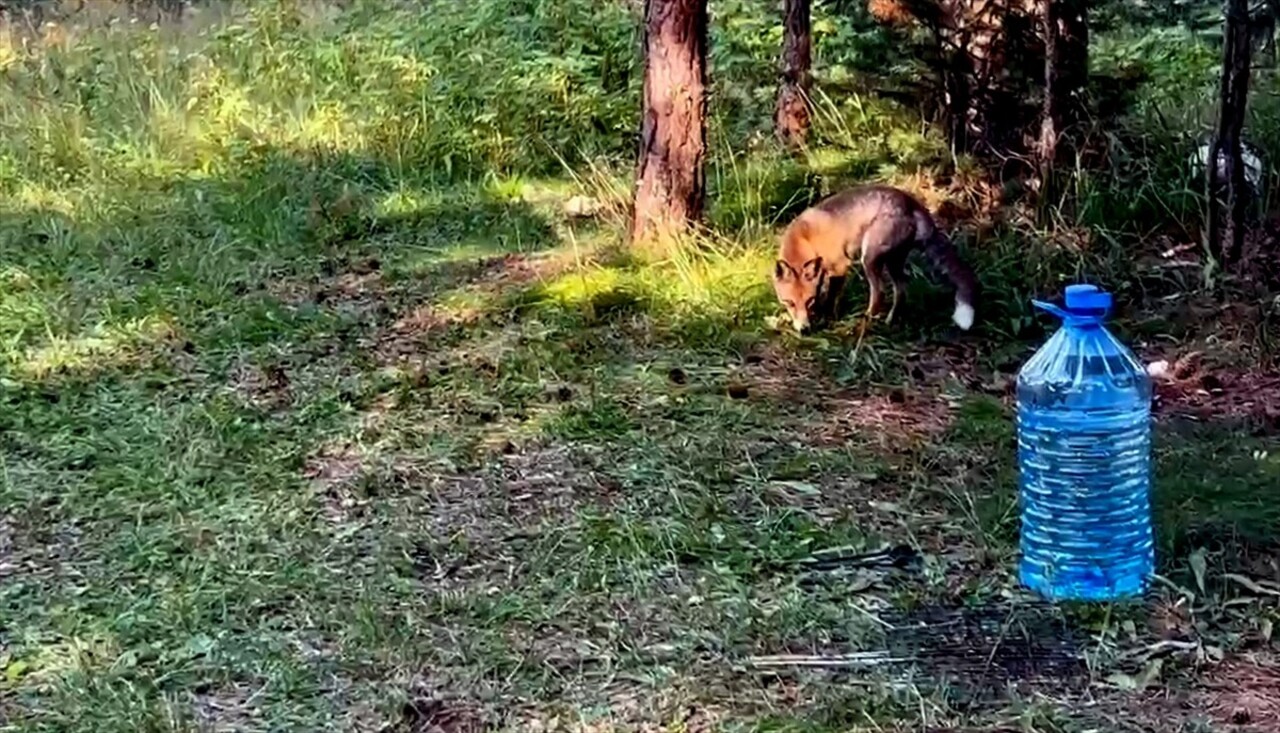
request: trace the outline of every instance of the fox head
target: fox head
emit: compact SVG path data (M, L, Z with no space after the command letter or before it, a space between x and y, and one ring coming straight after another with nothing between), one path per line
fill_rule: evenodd
M806 261L797 269L784 260L778 259L775 263L773 281L776 295L779 301L786 309L797 332L802 333L808 328L816 315L819 304L823 302L827 294L829 279L822 265L822 259L819 255Z

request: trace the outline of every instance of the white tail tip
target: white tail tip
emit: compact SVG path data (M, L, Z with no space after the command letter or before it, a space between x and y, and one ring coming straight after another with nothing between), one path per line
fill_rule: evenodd
M953 320L960 329L967 331L972 327L974 320L974 308L969 304L961 302L957 302L953 315Z

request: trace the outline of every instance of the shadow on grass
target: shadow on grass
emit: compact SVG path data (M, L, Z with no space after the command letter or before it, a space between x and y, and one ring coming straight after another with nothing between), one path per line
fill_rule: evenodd
M255 153L225 177L131 180L83 195L61 210L8 203L0 213L0 342L11 364L29 359L31 352L58 346L97 338L94 349L109 348L113 333L157 320L165 322L196 350L229 350L330 332L335 313L334 302L324 302L323 292L379 289L371 298L420 302L477 268L477 260L544 249L560 243L548 215L513 194L484 187L448 185L408 176L388 163L356 154L311 154L269 148Z
M844 154L827 161L801 159L770 148L724 164L718 168L710 186L708 221L713 229L729 232L745 230L753 224L762 223L770 227L781 227L805 209L840 189L866 181L891 160L886 157Z
M331 553L345 553L342 574L354 573L371 551L330 535L328 519L363 510L316 487L351 477L359 454L338 444L328 461L308 456L336 435L361 434L359 422L392 413L391 400L427 406L428 428L411 434L417 454L435 458L471 409L483 423L497 382L464 354L447 353L454 375L431 374L437 388L382 373L366 356L373 337L411 307L514 256L558 244L549 217L514 195L479 186L447 186L409 175L382 161L354 154L320 156L272 149L256 151L227 175L215 178L124 179L72 196L50 189L56 208L11 198L0 204L0 465L0 548L14 564L0 563L0 617L28 643L9 652L48 675L49 685L23 687L14 717L47 718L46 709L83 718L75 701L104 719L131 720L130 727L154 727L156 679L174 685L176 715L208 698L233 711L240 685L273 686L262 679L320 672L291 651L256 644L258 630L307 604L327 616L317 636L360 626L360 600L324 578ZM62 648L89 634L117 652L153 643L179 649L195 628L251 651L209 673L171 667L167 655L109 671L95 659L70 671L58 665ZM285 701L272 691L265 698L320 714L321 696ZM211 588L235 610L221 616L200 588ZM81 671L97 680L88 692L71 679ZM150 609L123 624L134 601ZM127 699L113 693L125 688L147 690Z
M1181 562L1197 548L1232 551L1246 555L1273 555L1280 546L1280 463L1272 454L1277 446L1274 439L1243 434L1237 426L1226 424L1201 424L1177 421L1165 424L1156 436L1155 518L1166 562Z

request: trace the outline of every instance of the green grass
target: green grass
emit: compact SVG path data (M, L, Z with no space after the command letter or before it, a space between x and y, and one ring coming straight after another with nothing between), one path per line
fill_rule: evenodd
M434 6L358 3L348 9L266 2L239 16L201 8L180 26L67 21L0 52L0 484L0 730L60 731L473 729L606 729L852 731L1015 725L1030 731L1083 731L1124 716L1135 698L1108 692L1093 719L1045 686L971 708L954 689L880 674L762 673L748 667L753 655L880 648L885 613L1015 599L1016 497L1008 375L1044 335L1026 303L1081 275L1103 279L1126 304L1116 329L1153 352L1176 320L1183 344L1225 343L1247 362L1261 347L1161 299L1182 283L1133 266L1143 228L1130 220L1186 185L1163 175L1182 157L1172 146L1080 179L1088 206L1052 233L1009 222L956 231L988 294L981 328L961 337L947 329L948 292L917 277L900 323L874 329L858 350L849 323L802 340L765 326L776 310L766 279L775 227L818 195L865 177L901 182L967 204L966 169L909 110L869 97L836 95L821 104L815 150L794 161L759 139L769 117L776 24L769 3L731 2L718 8L710 232L659 263L636 262L618 250L638 87L636 24L624 3L532 2ZM1162 584L1158 604L1190 595L1203 640L1233 655L1277 612L1226 574L1262 579L1277 534L1275 437L1269 430L1161 420L1156 453ZM895 63L892 40L865 20L818 12L819 80L832 85ZM1162 104L1209 99L1184 67L1204 62L1203 41L1185 37L1120 132L1130 141ZM917 571L811 578L802 563L827 549L870 550L905 543L923 555ZM1101 681L1152 639L1117 611L1076 613ZM1099 65L1122 63L1135 42L1122 32L1102 39ZM604 213L584 220L564 212L575 194L603 199ZM1205 552L1208 583L1199 589L1190 556ZM1083 228L1091 245L1062 243Z

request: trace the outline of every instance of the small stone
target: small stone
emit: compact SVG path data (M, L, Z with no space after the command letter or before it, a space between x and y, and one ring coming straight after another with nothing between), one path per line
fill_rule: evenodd
M1167 380L1170 377L1169 364L1167 360L1159 360L1146 365L1146 373L1153 379Z
M601 204L597 201L588 197L580 195L575 195L568 200L564 206L564 211L566 215L573 217L590 217L599 211Z

